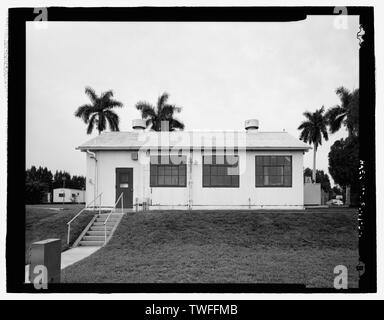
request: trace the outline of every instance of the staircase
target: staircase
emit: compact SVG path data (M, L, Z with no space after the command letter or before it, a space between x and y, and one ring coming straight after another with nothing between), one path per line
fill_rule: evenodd
M103 213L95 215L95 216L84 230L78 239L74 243L73 247L82 246L86 246L99 247L105 245L110 239L113 233L118 225L124 214L121 210L115 210L111 213ZM105 236L105 228L104 223L109 215L110 216L106 224L106 239Z

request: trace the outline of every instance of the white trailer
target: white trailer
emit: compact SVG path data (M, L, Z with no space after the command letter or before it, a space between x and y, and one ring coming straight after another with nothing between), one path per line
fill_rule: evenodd
M66 188L58 188L53 190L53 202L56 203L85 203L85 190L74 189Z

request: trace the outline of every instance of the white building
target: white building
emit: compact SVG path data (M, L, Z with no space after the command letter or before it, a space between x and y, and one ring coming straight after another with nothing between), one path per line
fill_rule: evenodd
M79 150L86 152L86 197L89 203L101 193L101 207L112 207L122 193L124 208L132 208L146 204L149 209L267 209L271 208L290 209L304 208L303 169L303 155L310 147L286 132L258 132L258 120L246 120L246 129L242 132L231 131L219 132L206 131L192 132L181 131L169 132L153 132L144 131L145 121L134 119L132 132L105 132L78 147Z
M74 189L66 188L55 188L57 189L53 189L53 202L56 203L84 203L85 201L85 190Z

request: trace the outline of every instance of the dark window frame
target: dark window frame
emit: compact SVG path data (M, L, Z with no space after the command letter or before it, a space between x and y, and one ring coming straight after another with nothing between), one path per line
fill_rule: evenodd
M149 172L150 188L185 188L187 185L187 165L186 156L184 156L184 161L178 164L174 164L171 162L170 155L166 155L168 158L168 163L161 163L161 157L165 157L163 155L150 156L159 158L158 159L156 164L152 164L150 160L150 168ZM159 184L159 177L170 177L172 181L172 177L177 177L178 184ZM180 185L180 177L184 177L184 183ZM153 177L156 177L156 183L153 183ZM171 175L165 174L166 171L170 171ZM159 174L160 169L163 170L163 174ZM174 175L173 173L177 168L177 174ZM156 174L152 175L154 170L156 170ZM180 171L184 170L184 174Z
M240 183L239 164L240 158L239 160L239 155L235 153L230 155L202 155L202 188L240 188ZM231 184L229 185L212 184L212 171L213 166L215 169L223 168L227 169L232 168L237 168L238 174L234 175L222 174L217 174L213 175L216 176L231 177ZM226 160L226 156L233 156L237 158L237 164L229 164ZM224 163L216 164L216 157L221 157L219 156L224 156ZM212 161L210 164L205 163L204 157L210 157ZM206 184L204 177L209 176L209 184ZM208 167L209 169L209 175L206 175L205 174Z
M255 187L258 188L292 188L293 183L292 182L293 178L292 165L292 155L256 155L255 158ZM281 176L284 184L274 185L264 185L264 178L265 176L264 171L264 167L274 168L278 168L282 167L283 175L273 175L276 176ZM278 158L284 158L286 157L290 157L289 165L286 165L283 160L283 164L278 164ZM262 174L258 174L258 158L262 158ZM263 185L258 184L258 177L262 177ZM264 160L267 156L269 159L269 164L265 165ZM290 184L285 184L285 177L289 177ZM289 168L289 174L285 174L285 168ZM272 164L272 157L274 157L276 162Z

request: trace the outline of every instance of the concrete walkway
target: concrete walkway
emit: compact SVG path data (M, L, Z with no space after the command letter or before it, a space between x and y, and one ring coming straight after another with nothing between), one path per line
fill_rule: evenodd
M89 256L102 247L97 247L85 246L83 247L76 247L65 251L61 253L61 270ZM29 284L28 278L29 280L29 265L25 265L25 282Z
M61 258L61 270L89 256L102 247L100 247L82 246L84 247L76 247L63 252L62 251Z

